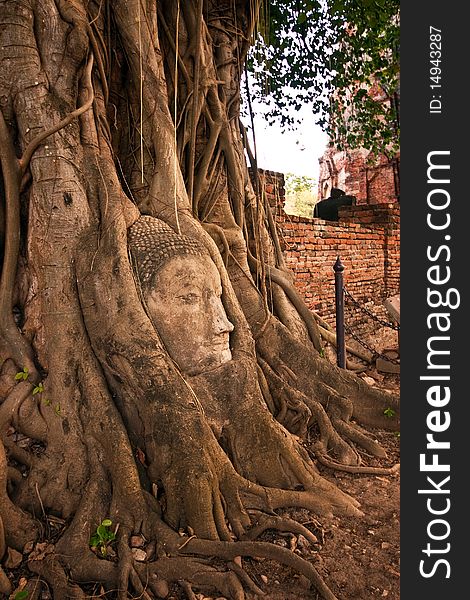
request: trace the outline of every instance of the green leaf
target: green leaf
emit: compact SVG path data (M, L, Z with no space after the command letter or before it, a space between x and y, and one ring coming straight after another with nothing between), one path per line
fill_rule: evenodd
M43 393L44 391L43 383L42 382L35 386L32 393L34 395L38 393Z
M92 547L97 547L100 543L101 541L98 535L94 534L90 537L89 545Z
M15 380L27 380L27 379L29 376L29 369L26 367L24 367L22 371L18 372L15 376Z
M17 592L14 597L14 600L24 600L28 597L29 593L27 590L22 590L18 592Z
M101 524L102 525L106 527L108 527L112 525L112 521L109 519L104 519Z

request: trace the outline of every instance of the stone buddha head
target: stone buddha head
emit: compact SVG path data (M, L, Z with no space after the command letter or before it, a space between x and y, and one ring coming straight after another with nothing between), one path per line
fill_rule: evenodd
M128 230L128 242L134 269L140 284L147 311L169 354L184 375L195 375L214 369L232 359L229 342L230 333L235 328L227 317L222 301L222 287L219 272L204 246L190 237L178 234L161 220L148 216L142 216Z

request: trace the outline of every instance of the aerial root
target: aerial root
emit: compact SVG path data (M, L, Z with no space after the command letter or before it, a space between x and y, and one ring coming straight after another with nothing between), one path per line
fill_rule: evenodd
M182 580L179 583L185 592L188 600L197 600L196 595L195 595L189 582Z
M359 517L364 515L359 509L360 503L355 499L316 473L311 472L310 483L301 490L275 488L259 485L240 478L240 490L243 503L247 510L254 509L262 512L273 511L278 508L293 507L305 508L319 515L330 517L334 514Z
M149 587L148 581L142 581L141 578L134 567L131 567L129 574L129 579L135 593L137 593L138 597L144 600L152 600L153 596L149 594L147 590L151 589ZM125 596L125 598L128 598L127 592Z
M333 450L338 457L338 463L348 465L360 465L360 457L355 449L341 437L340 433L344 433L347 438L358 443L376 456L385 457L383 449L360 430L354 428L338 416L341 411L345 419L349 418L341 399L338 397L339 405L331 412L335 413L331 417L319 401L307 396L287 383L260 357L259 362L269 385L272 397L277 409L276 419L290 431L301 437L306 437L307 427L316 422L320 432L320 439L325 450Z
M318 443L324 448L333 450L339 458L339 462L343 464L354 465L360 464L360 457L356 450L341 437L324 408L320 403L315 400L311 401L307 401L318 426L320 431L320 439Z
M25 381L17 383L10 392L5 400L0 404L0 432L3 432L18 413L22 404L32 392L32 386L30 382Z
M295 380L295 375L284 363L276 362L276 369L280 372L285 374L287 378L284 381L264 359L259 356L258 360L259 372L263 374L261 381L261 388L265 399L272 413L278 421L292 433L300 437L304 437L307 432L307 428L311 415L310 408L288 383L284 382L290 380Z
M126 600L128 596L129 587L143 600L152 600L152 596L146 591L150 588L148 578L148 573L139 573L136 568L136 564L129 543L131 531L126 527L122 527L119 532L118 543L119 566L117 570L119 574L118 577L118 589L117 596L118 600Z
M359 509L359 503L353 498L322 478L320 478L315 488L298 491L294 490L270 489L267 492L269 499L268 505L274 509L286 507L300 507L305 508L319 515L330 517L334 514L348 516L363 516L363 514Z

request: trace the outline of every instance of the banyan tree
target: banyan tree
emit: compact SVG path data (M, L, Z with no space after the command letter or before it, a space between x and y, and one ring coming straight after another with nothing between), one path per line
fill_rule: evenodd
M288 550L256 539L267 527L309 533L298 523L281 518L276 509L300 506L316 514L361 515L358 502L321 476L317 463L361 471L361 448L378 457L385 455L366 427L397 428L397 419L383 416L389 406L398 414L398 398L365 383L353 373L336 367L324 357L317 319L298 296L284 262L272 215L255 180L250 179L245 156L246 135L240 121L240 83L259 13L259 1L1 0L0 5L0 127L2 254L0 293L0 555L8 547L20 551L48 538L48 518L60 518L64 524L43 555L24 562L52 588L54 598L86 598L85 585L95 582L117 597L165 597L165 585L180 581L190 598L192 589L212 589L228 598L243 599L246 591L259 592L236 557L271 557L305 575L326 599L335 597L310 563ZM148 560L137 561L129 543L133 535L145 536ZM9 580L0 568L2 593L11 592Z

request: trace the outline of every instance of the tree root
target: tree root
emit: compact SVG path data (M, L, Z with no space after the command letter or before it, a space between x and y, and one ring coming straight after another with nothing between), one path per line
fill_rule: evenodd
M2 567L0 565L0 594L4 594L5 596L9 595L12 591L12 588L11 583L9 579L5 573Z
M77 513L73 522L55 548L55 552L40 560L31 560L27 563L31 571L38 574L51 584L56 599L70 598L84 600L85 596L79 585L88 581L101 582L107 590L116 590L119 599L127 598L129 590L148 600L154 597L161 597L167 582L179 582L189 598L193 597L192 585L203 591L216 591L233 600L245 600L244 585L254 594L261 595L265 594L242 568L239 557L243 556L268 558L279 562L308 578L325 600L336 600L334 595L311 564L291 551L266 542L250 541L229 541L205 540L190 536L180 536L161 521L152 510L157 501L148 495L140 514L147 512L143 522L136 522L133 527L124 526L119 528L119 535L116 549L120 562L99 559L89 550L87 537L90 532L90 517L92 513L106 514L107 495L105 482L96 480L96 472L84 496L83 505ZM300 524L274 515L269 515L246 534L249 539L257 536L267 529L272 528L304 535L312 544L318 541L309 530ZM146 530L146 538L155 537L157 544L157 560L150 562L139 562L134 559L129 547L129 535ZM212 564L214 559L226 560L228 571ZM269 500L275 507L277 499L273 497Z
M30 515L13 504L8 496L7 487L8 470L6 457L3 444L0 440L0 516L4 529L3 535L7 545L19 551L23 550L24 546L27 542L34 541L39 536L39 525Z
M323 448L323 456L333 451L339 458L338 464L353 465L359 465L360 457L356 450L341 437L357 443L373 455L382 458L386 457L384 450L361 428L348 422L352 411L346 399L341 398L333 389L329 388L330 400L327 411L317 400L310 398L287 383L286 377L281 378L267 362L260 358L259 363L269 384L269 389L273 399L277 400L277 404L281 403L282 408L275 416L288 430L299 435L307 431L307 427L316 421L320 431L319 443L316 447L315 453L320 452L320 447ZM295 418L286 419L287 410L294 411ZM310 419L306 420L305 415L309 415ZM291 429L293 423L296 429ZM303 438L307 437L304 433Z
M397 431L399 427L399 397L388 390L379 389L368 385L353 373L332 364L315 353L308 351L304 345L293 337L283 325L273 319L262 335L257 341L257 353L271 366L273 357L285 364L294 372L296 377L295 382L288 381L297 390L301 392L308 398L314 398L326 408L337 398L347 398L350 403L351 409L346 420L353 418L362 425ZM393 417L387 417L384 411L388 408L393 409L394 413ZM346 416L342 415L343 421Z
M308 562L287 549L264 542L247 542L243 541L230 543L193 539L188 544L186 548L187 553L205 556L215 556L227 560L232 560L237 556L246 556L268 558L290 567L306 577L315 587L325 600L338 600L335 596L314 567Z
M267 530L271 529L279 531L295 533L303 536L313 544L319 543L316 537L311 531L301 524L291 519L280 517L276 515L265 515L260 519L258 524L254 526L242 536L241 541L246 540L253 541Z
M335 514L339 515L361 517L364 513L358 508L360 504L353 498L336 487L325 479L319 476L314 485L309 489L299 491L293 490L286 490L249 485L242 496L246 507L261 510L273 510L288 507L298 507L305 508L321 516L331 517Z
M78 584L72 583L60 563L56 555L47 555L44 559L37 561L28 561L28 568L34 573L38 574L48 582L52 588L54 600L86 600L87 596Z
M330 458L324 450L322 444L315 444L313 450L316 457L320 463L329 468L345 472L356 474L387 475L392 475L398 471L400 467L399 463L391 467L387 468L363 466L346 465Z
M11 593L11 584L8 578L0 565L0 593L7 595ZM2 517L0 514L0 561L2 560L7 548Z

